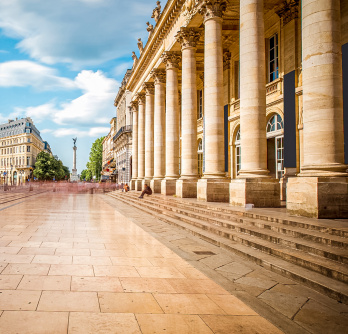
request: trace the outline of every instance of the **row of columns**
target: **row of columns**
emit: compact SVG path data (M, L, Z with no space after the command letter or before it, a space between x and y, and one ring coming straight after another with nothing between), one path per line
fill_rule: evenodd
M196 75L196 45L202 33L202 28L181 28L176 37L182 48L181 52L165 52L161 58L167 69L154 69L151 73L154 83L144 83L145 93L137 94L138 106L133 102L133 179L151 181L155 191L170 194L176 193L185 197L196 197L210 201L230 200L233 204L242 205L248 202L258 203L262 206L279 206L279 182L268 177L267 162L266 119L265 64L264 9L263 0L240 0L240 119L242 156L239 180L233 180L230 185L225 178L223 79L222 15L226 8L226 1L220 0L202 1L200 12L204 18L204 112L205 170L203 178L197 181L197 98ZM343 116L342 77L340 33L340 1L312 0L303 0L302 21L304 152L305 161L300 174L311 176L347 176L343 150ZM182 117L181 122L182 138L181 175L179 175L179 111L178 69L180 60L182 64ZM185 195L185 184L191 185ZM142 187L138 181L138 190ZM329 40L324 36L331 36Z

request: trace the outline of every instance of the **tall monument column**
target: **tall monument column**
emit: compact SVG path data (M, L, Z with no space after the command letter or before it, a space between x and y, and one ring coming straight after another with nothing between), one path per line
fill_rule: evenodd
M179 102L178 79L178 73L179 63L181 59L181 52L170 51L172 52L166 52L162 55L162 59L166 66L166 144L166 148L165 152L166 156L166 171L165 178L161 183L161 193L167 195L174 195L176 192L176 181L179 176L179 115L180 109Z
M154 169L154 83L150 82L146 82L143 86L145 93L146 104L145 105L145 177L142 183L150 185L150 182L153 177Z
M196 66L196 46L201 34L201 29L193 28L186 28L182 27L178 33L177 38L182 47L182 97L181 140L181 175L180 179L176 181L176 195L179 197L188 197L197 198L198 165L197 146L197 99Z
M131 190L136 190L136 182L138 175L138 105L137 101L132 101L131 104L133 117L132 134L132 175L131 186Z
M73 139L74 144L73 149L73 165L72 172L70 178L70 182L78 182L79 180L77 173L76 162L76 153L77 149L76 144L77 138Z
M320 218L348 218L348 177L347 170L348 166L344 164L343 100L342 79L341 25L340 14L340 0L320 0L314 1L302 0L302 64L303 70L302 74L303 84L303 140L304 160L299 177L288 179L288 189L287 208L291 213Z
M142 191L142 180L144 179L145 175L145 93L139 93L137 94L138 106L138 176L136 184L136 190L140 191L141 189Z
M151 75L154 80L155 93L154 102L154 174L153 179L150 183L152 190L156 193L161 193L161 182L164 178L165 174L165 115L166 117L165 108L166 103L165 98L165 93L166 73L164 69L155 69L151 71Z
M204 24L205 28L204 37L204 143L204 176L197 182L197 196L198 200L211 201L228 202L229 194L229 187L228 180L225 176L224 127L223 80L223 57L222 34L222 17L223 13L226 9L227 3L223 0L203 0L200 11L204 18Z

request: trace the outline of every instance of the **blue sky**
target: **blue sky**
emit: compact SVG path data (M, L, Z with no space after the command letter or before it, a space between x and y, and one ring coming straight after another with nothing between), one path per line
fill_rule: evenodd
M113 102L126 70L132 66L131 52L135 50L138 55L137 40L140 36L145 43L147 38L146 21L155 22L150 18L157 1L140 0L0 0L0 123L5 123L10 118L30 116L40 131L42 138L50 143L53 152L71 169L72 165L72 137L78 137L77 166L79 174L85 167L91 145L95 139L109 132L109 120L117 114ZM162 1L163 8L166 1Z

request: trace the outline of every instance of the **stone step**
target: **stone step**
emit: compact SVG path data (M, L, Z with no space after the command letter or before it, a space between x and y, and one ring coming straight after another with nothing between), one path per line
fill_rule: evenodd
M279 223L263 220L255 218L253 219L241 217L240 215L230 214L199 208L197 210L196 206L191 203L175 203L175 201L169 201L158 196L157 196L155 201L156 205L172 210L175 208L180 208L184 210L175 209L178 213L182 213L195 218L194 213L200 214L199 218L206 219L208 222L211 216L215 220L226 221L226 227L234 228L232 222L236 222L241 228L245 229L244 233L249 233L247 228L257 228L256 233L260 233L260 229L265 232L273 233L271 232L280 233L297 239L293 248L300 249L344 263L348 263L347 255L347 251L340 251L333 253L328 251L327 245L344 249L348 249L348 239L343 237L328 234L323 231L310 230L290 225L283 225ZM302 246L298 245L298 239L302 243L306 241L312 242L323 245L323 247L317 246L312 250L310 250L310 244ZM138 197L135 194L127 194L126 196ZM150 197L149 201L154 202ZM232 225L231 227L228 226L228 224Z
M213 203L197 201L196 199L182 199L174 197L170 197L157 194L153 194L152 197L157 199L156 201L168 202L172 205L181 205L193 207L195 210L202 209L206 209L210 211L212 215L216 212L225 213L239 217L243 217L255 219L262 221L277 223L283 226L295 227L306 230L316 231L330 235L337 236L344 238L348 238L348 228L342 228L332 227L322 221L314 221L309 222L310 219L298 217L283 217L283 214L270 212L266 214L259 212L255 209L248 211L234 207L229 206L227 203ZM138 197L140 193L132 191L131 193L127 193L127 195Z
M29 191L25 193L19 193L7 195L1 195L0 198L0 204L4 204L9 202L18 200L31 196L39 194L46 191L35 191L29 192Z
M259 225L252 221L249 222L247 219L238 218L236 222L231 221L227 215L212 217L205 212L200 214L187 210L180 209L156 202L156 206L189 217L202 220L210 223L214 225L224 227L242 233L258 237L276 244L281 244L294 249L300 250L326 258L345 264L348 264L348 260L347 251L344 249L328 247L329 242L324 244L317 243L316 241L317 237L306 234L306 238L302 238L298 233L291 233L293 230L282 231L265 227L265 225ZM153 201L144 199L145 203L153 203ZM334 240L339 244L338 240ZM338 237L331 237L337 239Z
M237 241L266 253L283 259L337 280L344 282L348 282L348 270L346 266L340 263L308 253L299 249L290 247L290 243L283 242L282 235L278 236L269 237L268 240L260 239L261 232L258 234L248 235L237 229L232 230L223 226L215 224L219 222L216 220L212 223L205 222L201 216L199 219L185 216L185 215L177 213L169 209L162 209L152 201L141 200L143 206L146 206L152 210L158 209L158 212L192 225L232 240ZM136 204L140 201L133 196L132 198L127 196L129 200ZM277 239L281 239L281 242L275 243L273 242Z
M288 261L260 251L242 243L217 235L209 230L205 230L175 218L169 217L161 212L161 209L155 208L151 208L138 201L129 201L128 197L111 194L107 194L114 198L152 215L157 211L156 218L187 231L213 244L229 250L262 266L272 271L294 280L312 288L317 291L326 295L338 301L348 304L348 286L346 284L299 266L293 263L289 263Z

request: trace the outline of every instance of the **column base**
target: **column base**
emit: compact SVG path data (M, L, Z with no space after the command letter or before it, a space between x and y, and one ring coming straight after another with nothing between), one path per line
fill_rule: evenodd
M220 179L199 179L197 183L197 199L208 202L229 202L229 179L218 178Z
M348 218L348 177L295 177L288 179L287 188L287 210L290 214L308 217L332 219L337 218Z
M197 198L197 184L198 180L190 179L180 179L176 181L176 196L182 198Z
M240 206L245 207L246 204L254 204L254 207L280 207L280 185L278 179L264 178L250 178L246 179L235 179L231 181L229 190L230 196L229 202L235 206Z
M138 191L142 191L142 181L143 180L139 179L135 181L135 190Z
M163 179L152 179L150 182L150 186L153 192L156 193L161 193L161 183Z
M136 190L136 181L138 180L132 179L130 182L130 190Z
M165 179L161 181L161 194L164 195L175 195L176 193L176 179Z

